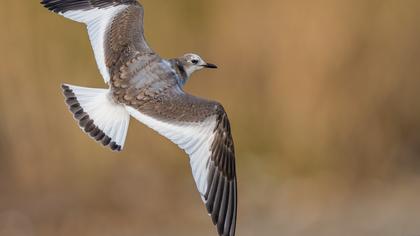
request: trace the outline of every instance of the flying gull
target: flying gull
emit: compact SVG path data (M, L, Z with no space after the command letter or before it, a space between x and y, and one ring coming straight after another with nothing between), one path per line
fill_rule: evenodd
M109 87L108 89L94 89L65 84L62 86L67 104L81 128L95 140L115 151L121 151L124 145L131 116L175 143L189 155L193 176L202 199L220 236L235 236L237 211L237 188L234 146L228 117L222 105L216 102L196 97L184 92L183 87L193 72L206 68L218 68L213 64L207 63L196 54L187 54L178 58L166 60L162 58L149 47L144 37L142 5L135 0L44 0L40 3L50 10L72 20L86 24L89 36L100 73Z

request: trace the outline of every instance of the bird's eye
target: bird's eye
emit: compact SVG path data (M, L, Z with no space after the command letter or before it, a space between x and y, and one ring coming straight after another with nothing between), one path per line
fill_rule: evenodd
M198 64L199 61L197 59L193 59L191 62L194 64Z

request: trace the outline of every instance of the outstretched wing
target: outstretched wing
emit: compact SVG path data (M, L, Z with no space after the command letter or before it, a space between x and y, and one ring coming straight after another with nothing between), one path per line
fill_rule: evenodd
M135 56L139 54L148 54L153 53L145 41L143 27L143 7L135 0L44 0L40 3L50 10L72 20L86 24L89 36L91 42L98 67L106 83L108 83L119 66L130 60Z
M237 204L237 190L234 146L228 118L222 106L218 103L205 100L184 93L180 88L171 88L169 93L151 98L143 97L142 104L136 107L130 106L126 107L129 113L138 120L175 143L189 155L193 175L198 189L210 215L220 235L231 236L235 235Z

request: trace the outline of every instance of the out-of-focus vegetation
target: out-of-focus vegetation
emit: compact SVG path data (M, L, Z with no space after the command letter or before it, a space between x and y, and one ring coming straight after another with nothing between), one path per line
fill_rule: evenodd
M147 39L152 47L164 57L175 57L187 52L196 52L220 66L220 70L200 72L189 83L186 89L191 93L221 101L229 113L236 145L239 186L239 206L238 235L319 235L414 236L420 234L420 11L420 0L395 1L391 0L305 1L280 0L252 1L248 0L212 1L183 0L171 1L144 0ZM125 150L121 153L113 153L92 141L79 130L63 102L60 87L62 82L91 87L105 87L97 70L86 33L83 26L50 13L34 0L2 1L0 11L0 236L145 235L215 235L215 231L195 189L186 156L170 142L133 120L130 127Z

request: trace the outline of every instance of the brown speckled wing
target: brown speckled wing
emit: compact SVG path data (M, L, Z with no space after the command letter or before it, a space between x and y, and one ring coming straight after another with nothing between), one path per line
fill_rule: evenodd
M186 94L178 87L146 100L141 106L134 107L130 106L127 111L138 120L172 141L188 154L194 178L198 189L210 215L220 235L231 236L235 235L237 204L237 188L234 147L229 120L223 106L216 102L209 101Z
M154 55L153 50L148 45L144 37L143 18L144 12L143 8L139 3L128 7L119 12L112 20L106 33L105 44L105 58L107 67L110 68L111 78L120 72L120 68L134 59L141 60L141 56L146 56L151 54Z
M155 54L148 45L144 37L143 20L144 11L142 5L135 0L44 0L40 3L48 9L63 16L72 20L86 24L89 36L99 69L104 79L108 84L113 77L119 78L120 68L128 63L135 58L139 59L141 56L146 55Z

